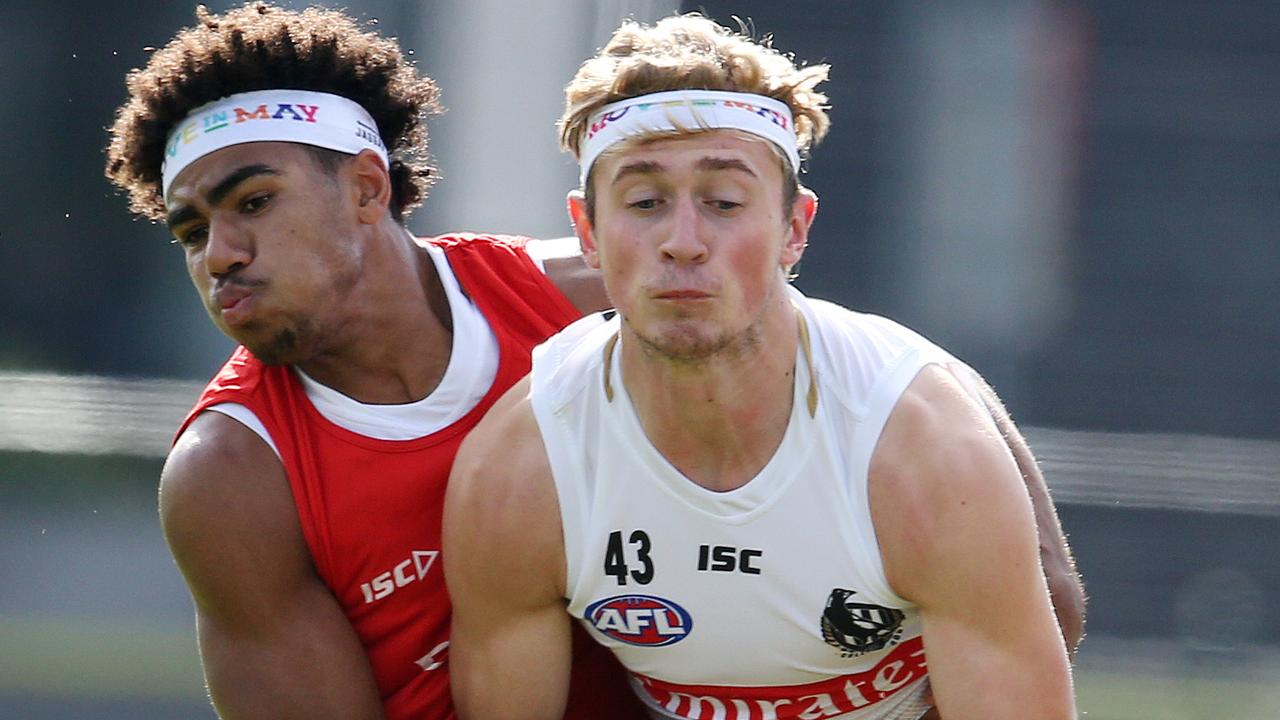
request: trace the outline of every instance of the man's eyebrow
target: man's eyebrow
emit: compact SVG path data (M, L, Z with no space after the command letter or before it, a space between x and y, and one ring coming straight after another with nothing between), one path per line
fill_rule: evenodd
M664 168L660 163L653 161L635 161L621 165L614 175L611 184L616 184L628 175L639 174L652 174L662 172Z
M276 175L281 174L274 168L265 164L251 164L239 168L232 172L206 193L206 201L211 205L217 205L242 182L252 177L263 174Z
M726 170L737 170L748 174L755 178L756 175L745 162L736 158L712 157L705 157L698 161L696 165L696 169L705 171Z
M715 157L703 157L696 163L695 168L700 171L737 170L756 178L756 173L744 162L737 158ZM611 183L615 184L627 176L634 174L652 174L664 172L665 168L660 162L644 160L627 163L618 168Z
M240 167L230 173L206 193L205 200L210 205L216 205L224 199L241 183L250 178L260 175L280 175L279 171L269 165L258 163ZM166 221L167 225L172 228L197 217L199 213L189 205L184 205L167 214Z
M183 205L177 209L168 213L166 217L166 224L171 229L185 223L198 217L199 213L190 205Z

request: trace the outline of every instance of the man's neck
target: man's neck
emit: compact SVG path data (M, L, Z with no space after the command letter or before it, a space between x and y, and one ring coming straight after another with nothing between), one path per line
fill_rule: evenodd
M795 312L783 296L781 305L767 311L759 326L759 336L740 352L726 351L700 363L670 362L645 351L634 337L621 343L623 383L650 442L669 462L693 482L713 491L729 491L745 485L766 465L780 445L793 410L796 353L798 328Z
M452 318L445 289L428 251L399 225L380 234L365 257L353 294L335 328L329 328L330 342L314 356L298 366L312 379L366 404L397 404L421 400L437 387L447 368L452 349Z

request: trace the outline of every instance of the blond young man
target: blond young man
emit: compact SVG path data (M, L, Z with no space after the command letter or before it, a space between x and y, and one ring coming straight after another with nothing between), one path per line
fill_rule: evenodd
M569 209L588 263L600 269L618 316L579 320L536 350L531 377L513 387L463 444L446 498L445 569L453 599L454 696L463 718L553 718L562 710L567 689L570 619L577 618L632 671L632 686L656 718L913 718L937 711L948 720L1075 717L1067 647L1079 638L1078 584L1040 478L1014 462L1026 448L975 373L937 346L893 322L805 297L786 282L805 248L818 199L796 182L801 153L826 131L824 67L798 68L782 54L694 15L667 19L650 28L626 23L570 83L561 137L582 164L582 190L570 194ZM1041 565L1033 497L1042 508L1039 546L1054 565ZM1055 616L1045 572L1057 594L1067 642Z

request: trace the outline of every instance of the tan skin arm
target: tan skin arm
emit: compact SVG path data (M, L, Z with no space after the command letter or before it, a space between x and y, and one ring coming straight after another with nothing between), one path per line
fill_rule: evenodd
M444 523L444 568L454 606L450 652L452 690L457 712L462 720L558 720L563 713L569 686L571 659L570 622L563 600L565 569L558 501L541 438L528 401L528 378L507 392L462 444L453 468L446 497Z
M1012 454L1032 501L1039 541L1040 555L1053 605L1069 654L1072 659L1084 634L1086 595L1073 558L1042 472L1026 440L1013 422L1007 410L991 386L971 368L952 369L964 385L977 393L995 421L996 427Z
M241 423L215 412L205 412L192 423L173 448L163 470L160 487L160 516L169 547L187 582L195 604L199 646L210 695L219 714L224 720L339 719L374 720L383 717L380 698L362 646L333 596L313 570L283 467L270 447Z
M883 432L871 464L869 495L887 578L896 593L920 606L932 688L941 716L947 720L1069 720L1076 717L1067 652L1052 609L1039 556L1035 520L1029 496L1006 445L980 407L947 370L932 365L923 370L897 404Z
M605 290L600 271L588 266L580 254L568 257L550 258L543 263L548 277L566 296L577 309L584 314L611 309L613 305Z

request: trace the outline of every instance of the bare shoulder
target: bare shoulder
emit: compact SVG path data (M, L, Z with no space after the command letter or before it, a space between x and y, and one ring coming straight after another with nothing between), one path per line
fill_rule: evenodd
M247 485L251 488L260 484L245 478L230 477L229 470L250 470L256 475L276 471L282 479L284 474L282 465L272 449L255 433L238 421L215 411L206 411L193 420L175 443L166 460L162 475L162 490L176 499L191 493L203 494L244 489L240 485Z
M873 484L904 493L948 494L970 490L966 484L982 480L972 470L983 469L990 462L1008 457L997 431L988 416L950 371L931 364L923 369L898 400L884 428L872 459L871 472Z
M872 514L891 585L902 594L915 592L918 577L942 577L938 573L973 545L995 540L1000 528L1030 523L1030 503L1020 475L1008 448L988 415L949 369L929 365L918 375L899 400L885 426L870 465L869 492Z
M266 585L252 576L271 577L286 581L310 574L310 561L284 468L272 449L253 432L235 420L213 411L201 414L180 437L166 460L160 483L160 515L166 538L202 612L251 610L255 594Z
M296 516L283 466L274 452L260 437L239 422L217 412L205 412L195 419L174 445L163 468L160 486L160 508L166 531L187 532L205 532L230 524L249 524L261 530L265 520L268 528Z
M542 490L542 483L526 481L532 477L550 478L550 470L531 403L529 377L512 386L494 405L462 444L452 470L449 491L450 500L474 502L489 513L502 513L507 509L518 511L521 505Z
M549 463L530 400L530 383L527 377L512 387L493 407L462 444L452 470L446 497L444 525L447 569L452 589L457 572L466 572L466 565L483 560L483 582L534 582L538 587L522 586L524 592L560 594L563 576L563 543L560 529L559 506Z

